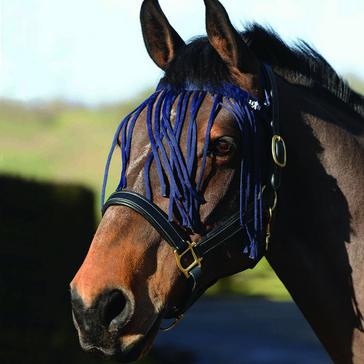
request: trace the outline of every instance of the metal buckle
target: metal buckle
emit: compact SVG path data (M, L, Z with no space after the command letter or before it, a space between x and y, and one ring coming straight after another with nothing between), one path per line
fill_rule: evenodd
M180 255L177 250L174 250L175 255L176 259L177 265L182 272L186 277L187 278L189 278L190 274L190 272L193 268L197 266L201 267L201 264L202 258L199 258L194 250L195 246L196 248L196 243L194 242L185 242L188 244L188 248L183 252ZM185 267L183 266L181 261L184 256L189 253L190 253L193 259L193 261L189 266Z
M287 161L287 156L285 143L283 139L280 135L274 135L272 138L272 156L275 164L283 169L286 165ZM283 160L280 160L281 158L279 151L283 151Z
M278 202L278 196L277 191L273 189L273 203L271 207L268 209L272 210L272 213L275 210ZM258 200L262 199L265 191L266 191L267 187L268 186L264 185L261 190L261 191L258 195Z

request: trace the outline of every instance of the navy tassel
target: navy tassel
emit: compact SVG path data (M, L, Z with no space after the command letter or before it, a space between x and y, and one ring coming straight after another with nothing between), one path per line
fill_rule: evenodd
M200 224L200 206L203 202L203 180L209 148L210 134L215 120L221 107L227 109L234 117L242 137L242 150L240 176L240 221L246 232L249 240L245 243L242 251L255 261L259 256L263 233L263 221L262 200L260 196L262 188L262 174L260 169L261 131L261 126L256 121L256 112L260 110L262 106L244 90L230 84L224 84L219 88L207 87L200 89L191 84L182 90L177 90L167 84L160 83L156 92L146 100L122 121L116 131L106 163L101 199L104 204L107 181L112 156L120 138L121 157L122 161L120 182L117 189L121 190L127 187L127 169L129 162L134 128L137 120L142 112L146 109L146 124L151 150L144 167L144 180L146 197L152 201L156 189L151 187L150 176L150 170L153 163L158 175L160 194L169 198L168 216L170 221L178 220L181 225L193 231L198 231ZM207 93L214 99L207 125L199 175L196 175L197 167L197 115ZM186 144L184 154L180 141L183 128L187 122ZM248 224L245 217L249 204L253 205L253 222ZM270 104L269 94L265 92L266 99L263 106L267 108ZM172 109L175 105L175 114L172 119Z

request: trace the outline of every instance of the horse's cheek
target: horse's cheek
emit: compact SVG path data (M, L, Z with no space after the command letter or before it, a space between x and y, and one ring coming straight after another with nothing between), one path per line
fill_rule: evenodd
M156 312L160 312L165 307L166 303L173 299L176 293L178 284L181 278L176 263L173 251L167 244L160 244L157 251L156 258L157 265L155 273L148 279L148 293L151 301L153 302Z

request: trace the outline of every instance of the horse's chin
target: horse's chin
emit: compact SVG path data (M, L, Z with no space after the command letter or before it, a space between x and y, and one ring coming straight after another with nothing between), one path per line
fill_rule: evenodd
M148 331L144 334L129 334L123 333L119 338L115 338L115 340L108 345L102 346L94 346L82 341L82 337L80 340L81 347L87 352L98 355L107 359L111 359L123 363L127 363L136 361L147 355L151 348L159 329L162 318L157 317Z

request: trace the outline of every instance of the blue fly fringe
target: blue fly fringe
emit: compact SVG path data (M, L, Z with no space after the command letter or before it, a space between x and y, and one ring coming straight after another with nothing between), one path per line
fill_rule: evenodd
M101 203L103 207L110 165L113 154L120 138L121 162L121 175L117 191L127 188L127 168L129 163L133 133L136 122L142 112L146 110L146 126L151 149L144 167L144 180L146 197L151 201L156 190L152 188L150 178L151 167L154 162L158 176L160 195L169 199L168 217L170 221L177 220L183 226L193 231L197 231L201 225L200 216L200 206L204 202L202 194L203 178L209 149L210 133L219 110L223 107L233 115L242 136L242 149L240 179L240 221L245 230L248 237L248 242L242 250L252 259L258 259L263 235L263 217L262 200L260 196L262 189L261 157L260 153L262 140L261 133L261 126L256 121L256 113L264 106L269 106L269 94L265 92L266 98L263 106L259 105L258 101L245 91L230 84L225 84L218 88L207 87L201 90L189 84L185 89L175 89L169 85L161 83L153 94L125 118L121 122L116 131L107 160L102 188ZM204 100L208 94L213 97L213 103L207 125L200 172L197 176L197 114ZM246 222L247 205L253 203L253 222ZM182 131L185 125L187 129L187 138L185 147L180 143ZM175 113L172 118L172 107L177 103Z

